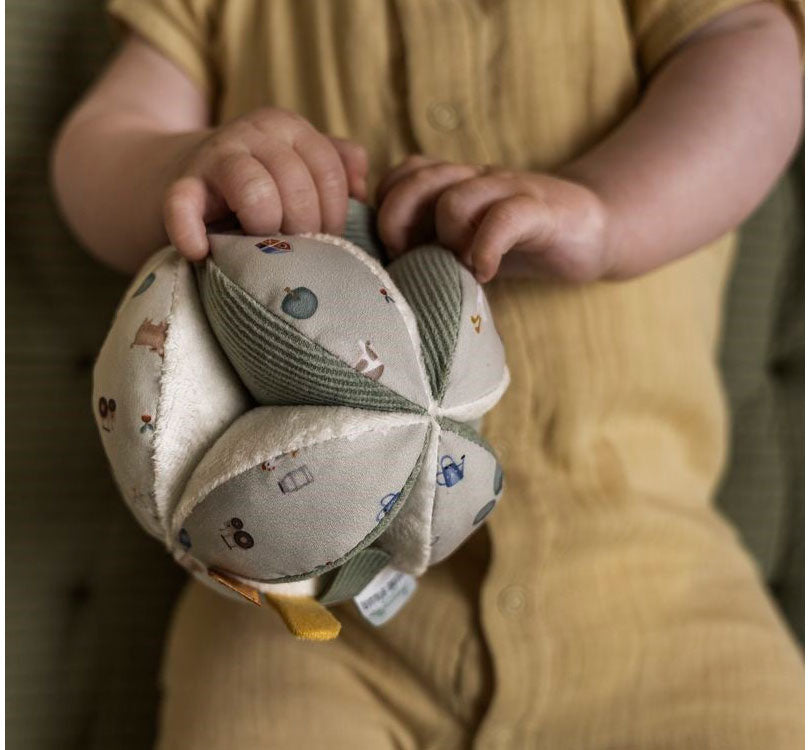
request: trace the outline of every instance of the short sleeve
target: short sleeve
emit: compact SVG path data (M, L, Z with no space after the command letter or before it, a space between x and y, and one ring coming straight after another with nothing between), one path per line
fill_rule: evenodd
M214 52L215 24L219 0L107 0L106 9L115 27L121 31L130 30L138 34L189 75L192 79L211 100L214 96L218 84Z
M643 72L649 74L687 37L702 26L724 13L751 3L751 0L626 0L631 25L637 46L639 61ZM794 20L798 34L802 33L803 0L771 0L785 9Z

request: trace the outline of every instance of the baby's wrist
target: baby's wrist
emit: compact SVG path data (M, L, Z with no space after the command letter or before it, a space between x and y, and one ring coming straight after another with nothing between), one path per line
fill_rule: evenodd
M626 277L624 252L626 248L626 235L622 225L621 215L613 198L588 171L587 166L580 163L573 163L554 171L556 175L584 189L589 197L583 208L583 218L580 220L591 228L585 232L590 236L590 251L593 257L594 275L592 280L614 280Z

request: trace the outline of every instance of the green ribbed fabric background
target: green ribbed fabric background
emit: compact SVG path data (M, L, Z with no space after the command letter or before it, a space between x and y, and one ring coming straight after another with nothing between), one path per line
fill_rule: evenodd
M345 601L355 596L372 580L374 576L384 568L390 559L390 554L381 549L371 546L361 551L341 566L328 584L325 590L318 598L321 603L327 606Z
M741 231L737 261L727 293L725 331L719 355L732 418L732 428L729 466L718 492L717 504L741 531L742 538L757 559L794 632L803 643L804 605L804 226L802 208L804 204L804 148L789 171Z
M100 0L13 0L6 4L6 605L6 746L11 750L101 750L151 747L154 735L159 660L169 611L186 577L159 545L141 530L118 496L91 416L91 367L128 280L101 267L78 248L58 217L48 187L47 165L51 139L65 113L86 87L110 51L111 38Z
M158 665L171 606L186 574L137 526L116 493L90 413L90 372L127 280L100 267L80 251L58 219L47 185L47 153L55 128L109 53L110 36L100 0L10 0L6 5L6 188L6 744L12 750L141 750L152 746L155 731ZM734 418L731 465L721 492L721 505L739 525L796 631L801 632L803 611L803 247L801 214L803 163L799 163L746 227L727 305L731 318L721 354Z
M461 302L461 288L457 263L448 252L437 247L425 246L416 249L399 258L388 267L389 274L406 299L415 314L422 344L423 359L434 398L440 401L446 389L460 324Z
M343 237L364 250L370 255L384 265L387 263L385 252L376 230L376 214L365 205L351 199L349 203L349 209L343 233Z

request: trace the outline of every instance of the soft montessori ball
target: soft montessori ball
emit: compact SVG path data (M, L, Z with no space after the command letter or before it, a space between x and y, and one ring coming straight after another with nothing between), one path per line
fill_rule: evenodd
M357 231L353 241L328 235L250 237L235 233L209 234L210 255L194 267L168 247L145 265L122 302L95 366L93 401L102 441L124 499L147 531L162 540L175 558L203 582L259 602L262 594L306 594L329 604L355 596L385 565L415 576L452 553L488 516L502 495L503 475L494 451L471 425L499 400L509 381L504 355L482 288L450 252L434 244L417 248L385 267L375 258L381 252L368 233ZM349 228L368 225L368 209L354 204Z

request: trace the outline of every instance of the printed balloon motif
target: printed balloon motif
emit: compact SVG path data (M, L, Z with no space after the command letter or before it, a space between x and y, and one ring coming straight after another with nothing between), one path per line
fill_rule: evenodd
M479 510L474 519L473 524L474 526L482 522L490 513L494 508L497 502L493 499L487 503Z
M496 463L496 467L493 482L493 489L496 496L501 492L503 485L503 471L501 465Z
M138 296L142 294L155 282L156 276L154 272L150 272L145 278L139 286L132 296L133 298Z
M316 295L309 289L305 287L299 287L292 289L286 286L285 291L287 293L281 304L281 308L283 312L292 317L298 319L306 319L311 317L316 312L318 305L318 301Z

